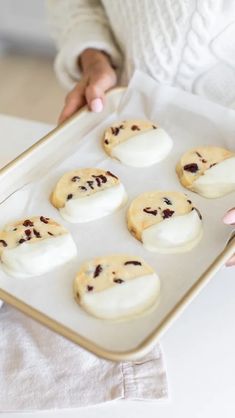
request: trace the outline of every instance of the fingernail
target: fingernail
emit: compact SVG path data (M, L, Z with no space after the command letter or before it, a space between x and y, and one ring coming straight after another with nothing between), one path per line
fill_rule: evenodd
M228 267L235 266L235 255L233 255L226 263L226 267Z
M97 113L102 111L103 109L103 103L101 99L99 98L92 100L90 105L91 109L93 112L97 112Z
M235 222L235 210L233 209L229 211L224 215L223 220L223 222L226 224L234 224Z
M226 267L234 267L235 266L235 262L227 262L226 265Z

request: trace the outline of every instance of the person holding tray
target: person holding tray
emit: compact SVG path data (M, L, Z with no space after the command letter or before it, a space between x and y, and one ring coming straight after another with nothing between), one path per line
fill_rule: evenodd
M235 68L233 60L233 42L235 35L235 3L231 0L187 0L147 0L143 1L133 0L66 0L47 0L48 14L59 51L55 61L55 71L61 83L69 90L59 120L60 124L87 103L90 111L101 112L105 104L105 92L118 84L126 85L135 69L140 69L154 78L157 82L177 87L196 94L202 95L225 106L234 107L235 103L235 82ZM227 212L223 219L226 224L235 224L235 208ZM226 264L235 266L235 256Z

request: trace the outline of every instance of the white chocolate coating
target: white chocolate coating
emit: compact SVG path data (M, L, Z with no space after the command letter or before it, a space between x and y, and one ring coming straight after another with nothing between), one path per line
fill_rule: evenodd
M72 223L86 222L101 218L110 214L122 206L125 202L127 197L124 186L122 184L118 184L85 197L68 200L63 208L60 209L61 216L66 220Z
M198 243L202 236L202 222L200 219L196 210L193 210L186 214L173 217L165 220L157 224L155 224L143 230L142 237L143 244L146 249L150 251L162 253L174 253L188 251L190 250Z
M115 320L126 317L131 317L139 314L152 306L156 301L160 292L160 280L156 274L151 274L134 278L123 283L99 292L84 294L81 301L81 305L89 312L99 318L108 319L115 319Z
M30 242L26 242L14 248L6 249L2 252L2 265L4 270L10 275L15 277L24 278L41 275L57 267L66 263L76 256L77 252L76 246L70 234L66 233L61 235L31 243Z
M152 165L162 160L167 156L171 149L173 145L172 140L163 128L159 128L146 132L144 132L134 136L127 140L113 147L112 152L112 156L116 158L126 165L134 167L143 167Z
M207 170L206 170L204 174L197 179L195 181L193 185L195 191L202 195L204 195L209 198L213 198L222 196L235 190L235 157L231 157L224 160Z

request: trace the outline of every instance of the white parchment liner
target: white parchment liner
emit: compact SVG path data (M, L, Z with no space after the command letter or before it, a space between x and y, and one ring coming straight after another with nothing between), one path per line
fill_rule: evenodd
M221 219L226 210L235 205L235 193L218 199L209 200L189 192L182 188L175 173L175 166L182 153L193 147L201 145L215 145L229 148L235 152L235 112L200 98L174 88L159 86L149 77L137 72L131 82L118 110L81 140L78 143L73 155L61 164L42 176L38 181L25 187L13 195L0 206L0 218L1 228L7 222L26 217L40 215L52 217L66 226L71 232L78 246L78 258L65 266L43 276L24 280L15 279L6 275L0 269L0 286L14 295L106 349L122 351L136 347L156 326L212 261L225 244L229 233L229 227L224 225ZM157 308L150 315L130 321L113 323L95 319L83 312L73 299L72 284L74 277L82 262L90 258L113 253L126 253L143 257L157 272L160 276L162 284L161 300ZM204 222L204 236L200 244L192 251L186 254L160 255L148 252L129 233L126 227L126 211L131 199L143 192L157 189L185 191L201 212ZM49 196L58 179L65 172L80 167L99 167L116 173L125 185L129 198L125 207L111 216L89 223L76 225L67 223L61 218L58 212L49 202ZM110 159L103 151L100 140L105 128L115 121L127 118L147 118L166 129L174 141L174 146L169 156L163 161L149 168L132 168L122 165L117 161Z

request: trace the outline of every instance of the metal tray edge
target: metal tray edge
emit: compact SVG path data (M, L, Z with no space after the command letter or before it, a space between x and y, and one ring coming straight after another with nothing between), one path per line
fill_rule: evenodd
M91 341L74 332L69 328L65 326L34 308L23 302L0 288L0 298L23 313L29 316L64 337L79 345L90 352L102 358L114 361L133 361L139 359L147 354L158 340L173 322L183 311L194 297L197 296L202 289L233 254L235 251L235 235L234 235L223 250L206 270L169 313L155 330L139 345L133 349L128 351L123 351L117 352L104 349Z
M191 287L157 327L143 342L132 350L124 351L113 351L107 350L94 343L53 319L34 308L0 288L0 298L4 301L35 320L40 323L46 326L53 331L79 345L90 352L102 358L114 361L133 361L139 359L148 353L154 345L172 323L188 305L190 302L210 280L232 255L235 251L235 235L230 238L226 246L205 271ZM0 169L0 175L13 168L20 161L25 157L30 155L31 152L49 140L52 134L66 126L81 114L87 112L87 105L68 120L51 131L22 153L6 165ZM126 88L118 87L107 93L111 95L116 92L122 92Z

